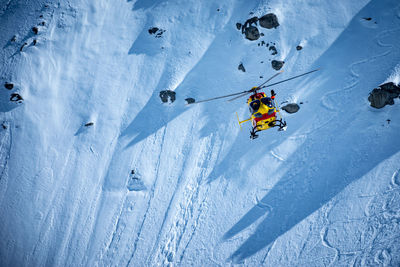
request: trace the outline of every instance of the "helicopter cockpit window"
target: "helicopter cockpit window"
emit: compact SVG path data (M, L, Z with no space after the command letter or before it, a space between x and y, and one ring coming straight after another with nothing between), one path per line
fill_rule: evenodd
M267 97L263 97L262 99L261 97L261 102L267 106L271 108L273 107L273 103L271 98Z
M250 111L252 114L256 112L257 112L260 107L261 102L259 102L261 101L257 99L257 100L252 101L249 105Z

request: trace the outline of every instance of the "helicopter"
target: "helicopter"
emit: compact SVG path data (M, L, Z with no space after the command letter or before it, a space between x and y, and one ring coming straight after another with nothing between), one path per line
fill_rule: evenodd
M271 89L271 97L268 97L265 93L260 91L261 89L279 84L317 71L320 69L316 69L281 81L275 83L264 85L267 83L283 72L283 71L276 73L259 86L253 87L249 90L227 95L187 103L187 105L211 101L224 98L236 96L227 101L230 102L247 95L251 94L247 101L250 113L250 118L241 121L237 113L236 113L239 125L241 128L241 124L251 120L252 124L252 127L250 131L250 139L254 139L258 138L257 133L274 127L278 127L278 131L284 131L287 127L287 123L282 117L279 109L275 102L275 91ZM278 115L280 119L277 119Z
M278 127L278 131L283 131L287 129L287 125L280 114L280 110L277 107L275 103L275 94L274 90L271 90L271 97L269 97L263 92L258 92L259 88L253 86L254 93L248 98L247 102L249 109L251 115L250 118L242 121L241 122L237 113L236 113L240 127L243 122L252 121L252 128L250 132L250 138L255 139L259 136L255 133L265 130L269 129L273 127ZM277 119L277 114L279 114L280 119Z

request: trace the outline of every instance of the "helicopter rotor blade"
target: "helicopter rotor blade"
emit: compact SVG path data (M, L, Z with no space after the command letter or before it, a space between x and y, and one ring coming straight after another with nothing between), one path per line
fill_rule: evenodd
M240 95L226 101L230 102L237 99L242 97L248 94L248 93L252 93L257 91L260 90L263 85L273 79L277 76L283 72L283 70L279 71L281 72L276 73L260 85L258 87L250 89L251 90L244 91L242 95Z
M203 100L197 101L192 103L188 103L187 105L200 103L205 102L206 102L218 99L234 96L245 93L248 93L248 91L243 91L241 92L232 94L221 96L216 97Z
M226 100L229 102L231 102L248 94L252 92L244 92L244 93L235 97L231 99Z
M261 89L282 83L302 76L321 70L319 68L293 77L274 83L265 85L263 84L265 84L283 72L283 70L277 73L276 73L264 82L259 86L254 88L254 86L252 89L232 94L221 96L216 97L198 101L191 103L187 103L187 105L195 104L219 99L224 98L235 96L237 97L235 97L227 101L229 101L229 102L244 96L249 93L256 92Z
M260 85L256 88L261 88L262 86L268 82L273 79L280 74L283 73L283 70L279 71L281 72L276 73Z
M317 69L315 69L311 71L298 75L284 80L274 83L265 85L259 88L264 88L279 84L293 79L309 74L317 71L321 69L319 68Z

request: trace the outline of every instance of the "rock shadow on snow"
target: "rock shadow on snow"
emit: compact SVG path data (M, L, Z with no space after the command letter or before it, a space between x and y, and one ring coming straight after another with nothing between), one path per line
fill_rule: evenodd
M146 10L153 7L157 4L164 2L166 0L136 0L133 5L133 8L132 8L135 12L135 10L139 10L141 9ZM134 0L127 0L127 2L131 2Z
M0 112L7 112L12 110L16 108L22 104L24 100L22 96L17 92L15 92L15 88L13 84L11 83L5 83L3 88L0 89ZM12 91L11 93L8 91Z
M164 48L163 44L162 35L158 38L156 38L151 34L149 33L149 29L145 27L136 39L130 48L128 52L128 54L145 54L151 56L157 55L158 53L162 52Z
M143 140L149 136L156 133L160 129L165 126L171 121L185 111L184 105L173 103L163 103L160 99L159 92L155 91L148 101L144 107L133 120L126 129L122 132L121 136L130 138L134 138L128 143L127 147L134 145L139 142Z
M127 189L130 191L143 191L147 189L140 175L138 175L133 169L130 174L129 179L127 185Z

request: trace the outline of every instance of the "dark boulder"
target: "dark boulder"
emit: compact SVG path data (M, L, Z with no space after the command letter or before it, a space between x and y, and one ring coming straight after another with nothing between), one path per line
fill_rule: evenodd
M176 100L176 93L174 91L168 90L163 90L165 91L160 91L159 95L163 103L166 103L170 101L173 102Z
M242 24L240 23L236 23L236 26L237 30L241 30L242 26Z
M395 98L399 97L400 91L400 87L391 82L378 86L380 87L373 89L371 93L369 94L368 101L369 101L371 106L378 109L382 108L386 105L393 105L394 103L394 98Z
M253 25L251 24L255 24L257 26L258 17L253 17L247 20L246 21L242 26L242 34L245 33L245 30L250 27Z
M14 94L11 94L10 99L10 101L21 103L23 100L22 96L16 93L12 93Z
M282 107L282 110L284 110L288 113L296 113L300 108L301 107L297 104L295 103L291 103L289 104L288 104Z
M4 85L5 88L9 90L12 90L14 86L12 83L10 83L6 82Z
M283 66L284 65L284 61L272 60L271 64L273 69L278 70L280 70Z
M193 98L187 98L184 100L188 103L187 104L195 103L195 99Z
M303 47L299 45L296 47L296 50L299 50L297 51L302 50Z
M238 65L238 70L241 70L242 72L246 72L245 67L244 69L243 63L240 63L239 67Z
M265 15L260 18L259 17L259 22L260 26L268 29L277 28L279 25L279 23L276 15L272 13L270 13Z
M392 94L396 94L399 95L400 93L400 87L396 85L392 82L388 82L388 83L383 84L379 86L382 89Z
M148 30L149 34L154 34L160 29L156 27L153 27Z
M249 26L249 27L245 29L245 35L247 39L252 41L256 40L260 38L260 34L258 28L254 26Z
M22 52L24 47L29 44L26 42L20 47L20 51Z

